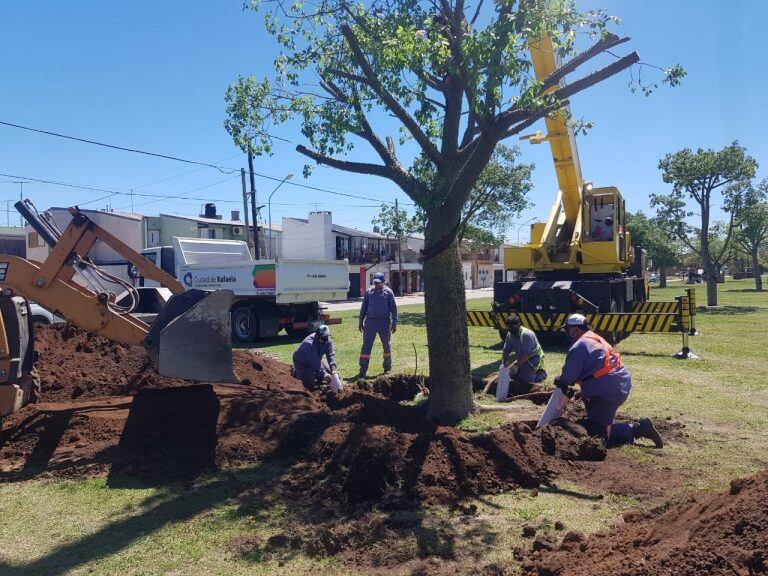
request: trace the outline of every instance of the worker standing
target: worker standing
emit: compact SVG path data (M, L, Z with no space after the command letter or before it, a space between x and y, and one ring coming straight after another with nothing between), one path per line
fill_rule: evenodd
M562 327L566 330L572 344L569 350L560 376L555 379L555 383L570 399L574 394L574 385L579 384L587 416L585 424L590 434L602 437L613 445L632 443L636 438L646 438L652 440L657 448L663 448L663 441L649 418L645 418L633 423L615 423L614 419L618 409L626 400L632 387L632 380L618 353L600 336L591 330L585 317L580 314L571 314Z
M365 378L369 364L371 351L377 335L381 340L383 348L383 367L385 373L390 372L392 367L391 348L391 334L396 331L398 318L394 292L388 287L384 285L384 274L376 273L373 278L373 286L366 291L360 311L359 320L359 331L363 333L363 342L359 360L360 367L359 378Z
M544 360L544 353L536 336L535 332L523 326L519 316L513 313L507 319L508 332L504 343L502 357L502 364L510 369L510 379L515 379L519 384L513 392L519 394L528 392L534 382L542 382L546 377L546 373L543 368ZM514 361L510 364L510 357L513 353Z
M301 380L304 387L310 390L315 390L322 383L331 384L332 374L337 368L333 343L330 337L330 331L327 325L320 325L317 330L306 337L295 351L293 355L293 367L291 373L294 378Z

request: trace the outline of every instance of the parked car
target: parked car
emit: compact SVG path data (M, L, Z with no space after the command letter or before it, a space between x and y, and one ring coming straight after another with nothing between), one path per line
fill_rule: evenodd
M65 322L64 319L50 312L38 304L30 301L30 308L32 315L32 322L35 327Z
M649 281L654 283L660 281L660 274L658 273L650 273L649 276Z

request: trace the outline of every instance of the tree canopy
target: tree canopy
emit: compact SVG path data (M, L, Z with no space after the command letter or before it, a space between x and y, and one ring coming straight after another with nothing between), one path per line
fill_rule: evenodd
M457 238L471 193L500 143L523 132L537 121L566 107L569 98L640 62L637 52L615 57L616 48L628 41L608 31L608 26L618 22L603 10L578 11L574 0L500 0L468 6L464 0L377 0L355 4L342 0L320 0L314 2L255 1L250 6L263 12L265 25L280 46L272 78L241 77L227 90L227 129L239 147L257 154L272 153L273 126L295 121L305 141L295 149L314 163L354 173L373 175L391 180L425 213L424 277L427 288L425 303L430 373L433 388L429 402L429 416L434 420L455 421L473 409L464 287ZM561 66L541 79L535 76L530 51L532 44L557 52ZM610 62L590 73L577 73L599 55L610 53ZM662 82L676 85L684 71L678 66L666 70Z
M652 205L658 208L658 221L668 233L700 256L707 275L707 293L708 305L717 305L716 278L724 261L728 257L732 239L742 211L749 201L750 180L754 177L758 164L737 141L719 151L699 149L695 152L687 148L667 155L659 161L663 182L673 185L670 194L652 194ZM713 227L713 214L718 198L722 201L721 208L729 217L722 230ZM698 214L699 226L692 224L690 218ZM697 205L695 212L688 207L691 200Z
M680 243L671 238L660 224L657 218L650 218L641 211L634 213L626 212L626 225L632 236L632 243L645 249L654 266L658 266L663 273L667 267L680 263L682 259L682 252ZM665 284L666 276L662 274L662 288Z
M534 168L534 164L518 163L520 152L518 147L509 147L499 144L490 161L481 174L471 192L469 201L462 210L461 223L458 234L459 241L465 239L482 246L498 245L504 242L506 231L516 217L529 206L528 195L532 188L531 175ZM426 212L418 207L412 217L403 209L398 210L392 205L382 205L380 213L373 223L381 228L383 235L396 236L399 225L401 233L424 233L426 222ZM421 161L416 163L416 168L424 182L436 177L436 173L429 162Z

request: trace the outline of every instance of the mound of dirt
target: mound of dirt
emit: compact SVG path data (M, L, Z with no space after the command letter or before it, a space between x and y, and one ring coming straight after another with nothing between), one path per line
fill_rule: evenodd
M729 492L712 495L700 495L655 517L627 516L625 525L611 533L601 533L587 538L571 532L565 536L557 551L533 552L530 560L524 564L525 574L543 576L592 576L607 575L638 576L650 574L675 576L752 574L768 574L768 470L750 478L732 481Z
M349 389L338 395L307 391L290 376L289 367L263 354L235 351L235 371L242 380L239 384L195 383L158 376L141 348L122 345L68 326L54 326L38 331L38 368L42 381L42 403L28 407L8 419L0 451L0 477L15 478L46 472L73 476L106 473L112 478L137 477L156 483L191 478L205 471L257 464L269 458L287 467L277 486L269 487L272 495L315 502L332 501L349 504L414 501L452 503L464 497L522 487L533 487L551 479L564 461L592 461L605 459L606 448L578 425L566 424L535 431L530 423L516 422L484 435L473 435L454 428L436 426L426 421L420 408L398 403L415 397L422 379L398 375L370 383L371 391Z
M36 366L41 381L42 399L46 402L60 402L78 398L82 399L109 396L133 395L143 390L189 385L189 381L160 376L152 365L144 349L140 347L118 343L68 324L59 324L40 328L35 333L35 348L38 355ZM302 389L290 375L289 370L282 364L266 356L261 356L261 360L255 361L244 351L234 350L235 373L241 378L243 383L271 387ZM269 369L265 373L264 366L265 362Z

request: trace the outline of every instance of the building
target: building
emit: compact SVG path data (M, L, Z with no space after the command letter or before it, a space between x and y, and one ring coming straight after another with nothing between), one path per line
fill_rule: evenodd
M421 290L423 285L421 278L421 264L417 262L418 253L423 246L423 238L404 238L402 244L402 276L400 270L397 239L384 236L376 231L369 232L338 225L332 222L332 213L327 211L309 213L307 219L283 217L281 234L281 257L289 258L349 260L350 297L360 297L371 283L374 274L382 272L393 290L399 293L401 275L403 279L402 294Z
M26 256L26 232L24 227L16 227L6 226L0 228L0 254L5 254L25 258Z
M240 212L236 210L231 212L231 218L227 220L217 213L215 204L206 204L204 214L197 216L192 216L164 214L144 217L146 221L146 238L145 247L153 247L171 245L171 237L203 238L247 241L246 229L243 221L240 220Z
M466 288L486 288L493 287L494 283L505 280L504 267L504 248L511 245L505 244L489 247L476 247L466 241L462 244L461 255L464 272Z

